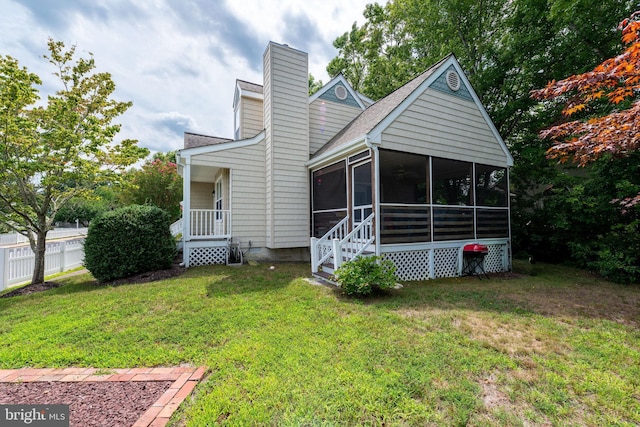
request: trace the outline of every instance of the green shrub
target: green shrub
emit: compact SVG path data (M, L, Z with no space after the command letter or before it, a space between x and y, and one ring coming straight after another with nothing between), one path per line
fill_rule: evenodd
M354 259L345 263L335 271L335 276L342 291L348 295L359 296L363 296L371 294L375 290L383 290L393 288L397 280L395 274L396 268L392 261L375 256L359 256Z
M640 283L640 219L636 219L628 224L619 224L615 226L604 236L595 243L596 255L595 259L587 264L588 267L594 269L601 275L615 282L629 284Z
M131 205L105 213L91 223L85 243L85 266L98 281L107 281L127 277L139 273L161 269L167 269L171 266L176 254L176 243L170 232L170 221L169 214L159 208L152 206Z

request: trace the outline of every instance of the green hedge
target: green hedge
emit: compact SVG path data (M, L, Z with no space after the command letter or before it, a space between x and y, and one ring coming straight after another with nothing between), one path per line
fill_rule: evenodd
M85 242L85 266L97 280L103 282L131 276L135 274L162 269L167 269L171 266L176 254L176 244L170 232L170 219L168 214L161 209L154 206L132 205L105 213L90 224Z

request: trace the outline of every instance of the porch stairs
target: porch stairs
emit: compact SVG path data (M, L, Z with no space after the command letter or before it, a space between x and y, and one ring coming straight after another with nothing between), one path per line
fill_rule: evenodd
M372 214L359 224L350 232L348 232L349 217L345 217L321 238L311 238L311 251L312 273L313 276L329 282L335 284L334 272L344 263L353 259L360 255L367 256L375 254L375 239L373 223L374 221L374 214Z

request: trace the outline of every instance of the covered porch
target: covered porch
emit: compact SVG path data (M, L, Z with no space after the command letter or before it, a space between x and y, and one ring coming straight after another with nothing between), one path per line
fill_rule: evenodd
M232 218L230 206L230 169L209 165L193 164L190 156L184 159L182 171L183 177L182 229L183 253L184 262L186 267L210 264L223 264L228 262L229 245L232 235Z

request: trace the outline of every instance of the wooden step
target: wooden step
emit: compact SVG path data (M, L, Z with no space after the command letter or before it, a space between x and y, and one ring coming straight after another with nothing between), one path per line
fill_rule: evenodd
M328 274L333 275L334 271L333 264L331 263L325 263L321 265L322 271L324 273Z
M317 278L325 281L337 286L337 281L336 283L335 278L332 274L325 272L327 271L319 271L315 273L313 273L313 276Z

